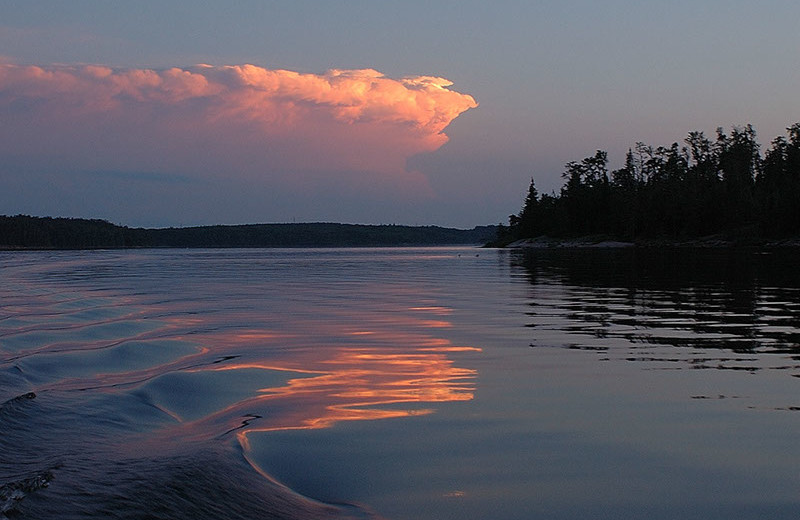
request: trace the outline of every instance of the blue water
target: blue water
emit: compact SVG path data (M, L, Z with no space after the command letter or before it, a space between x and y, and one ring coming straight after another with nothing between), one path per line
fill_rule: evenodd
M793 252L584 250L524 252L467 248L412 248L408 249L232 250L160 250L0 253L0 512L10 518L250 518L525 519L629 518L796 518L800 510L800 378L800 281Z

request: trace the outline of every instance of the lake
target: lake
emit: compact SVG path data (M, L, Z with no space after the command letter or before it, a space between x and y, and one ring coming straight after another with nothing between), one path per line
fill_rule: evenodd
M8 518L249 519L383 518L391 520L492 519L796 519L800 511L800 279L796 251L664 250L499 250L452 248L151 250L3 252L0 256L0 510Z

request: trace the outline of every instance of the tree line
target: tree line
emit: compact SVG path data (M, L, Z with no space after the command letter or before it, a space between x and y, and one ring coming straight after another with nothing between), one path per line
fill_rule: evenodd
M482 244L491 239L495 232L495 226L481 226L468 230L429 226L369 225L326 223L227 225L150 229L119 226L103 220L89 219L18 216L0 216L0 249L83 249L116 248L173 247L189 248L203 247L340 247Z
M718 127L715 138L709 138L702 132L690 132L682 144L654 147L639 142L627 152L624 167L609 172L607 152L598 150L593 156L567 163L563 173L564 183L559 194L539 194L532 179L521 212L509 217L509 226L502 225L495 243L501 245L520 239L542 236L563 237L602 235L621 240L632 241L643 239L688 239L720 234L742 237L783 237L800 235L800 122L787 128L787 135L776 137L762 156L753 126L733 127L729 133Z

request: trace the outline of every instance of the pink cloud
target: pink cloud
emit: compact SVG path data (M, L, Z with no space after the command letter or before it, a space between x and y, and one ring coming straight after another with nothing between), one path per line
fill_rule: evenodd
M294 171L317 173L355 171L379 177L393 177L392 186L404 175L420 184L420 174L406 171L406 159L416 154L436 150L448 140L443 130L461 113L478 105L471 96L450 90L451 82L442 78L425 76L391 79L374 70L330 70L323 74L309 74L283 70L271 70L251 65L216 66L204 65L163 70L117 69L95 65L20 66L0 61L0 153L34 157L45 155L62 159L67 169L167 171L217 177L241 176L250 180L287 178Z

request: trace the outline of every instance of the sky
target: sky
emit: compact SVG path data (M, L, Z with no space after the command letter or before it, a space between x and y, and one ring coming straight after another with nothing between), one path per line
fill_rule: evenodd
M124 225L153 227L278 222L326 222L427 225L467 228L504 221L520 209L532 177L541 193L559 191L565 164L606 150L613 168L622 166L626 150L639 141L655 146L681 142L691 130L714 136L716 128L753 123L763 148L800 118L800 40L797 36L800 5L796 0L552 1L319 0L210 2L150 0L133 2L0 0L0 214L100 218Z

